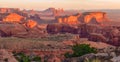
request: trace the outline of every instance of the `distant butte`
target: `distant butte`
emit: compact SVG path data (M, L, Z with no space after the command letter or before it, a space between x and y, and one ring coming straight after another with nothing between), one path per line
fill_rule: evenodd
M64 9L62 8L54 9L56 8L49 8L43 11L49 13L51 12L52 14L52 16L59 16L60 14L60 13L64 12Z
M108 21L107 18L107 17L105 12L86 12L84 13L83 14L85 24L86 23L94 22L97 21L95 22L100 23L104 21Z
M108 22L109 21L107 17L105 12L83 12L85 13L74 15L66 16L56 17L56 18L58 22L59 23L72 24L86 23L89 24L101 24L105 22Z

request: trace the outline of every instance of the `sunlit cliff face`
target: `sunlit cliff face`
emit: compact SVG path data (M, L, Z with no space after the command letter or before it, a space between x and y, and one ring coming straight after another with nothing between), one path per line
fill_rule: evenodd
M106 14L107 13L101 12L84 12L86 13L75 15L69 16L59 17L58 20L59 23L72 24L77 24L81 22L86 23L103 23L101 22L107 21Z
M12 22L20 23L26 19L24 17L19 15L15 13L12 13L10 14L3 19L3 22L11 22L14 23ZM31 28L35 27L37 24L37 22L32 20L28 20L22 24L25 26Z
M60 23L73 24L78 24L79 23L78 18L80 15L81 14L75 16L71 16L63 17L58 18L58 22Z
M32 28L36 26L37 24L37 22L32 20L28 20L25 24L27 27Z
M10 14L3 19L4 22L20 22L23 18L24 20L24 17L19 15L15 13L12 13Z
M106 14L102 12L92 12L90 13L86 13L88 14L84 15L84 21L85 23L89 23L92 19L93 18L95 18L98 23L104 22L102 21L104 20L106 16L105 17Z
M93 16L89 15L88 15L84 17L84 21L85 23L89 23Z

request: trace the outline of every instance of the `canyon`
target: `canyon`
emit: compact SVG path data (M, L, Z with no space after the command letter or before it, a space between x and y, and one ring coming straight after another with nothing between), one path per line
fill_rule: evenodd
M86 12L70 12L63 9L61 9L49 8L43 11L27 10L22 10L14 8L0 8L0 47L4 52L4 50L10 52L23 52L28 55L30 55L33 53L36 55L40 56L42 58L42 62L45 60L48 62L63 62L67 59L71 60L69 58L65 58L64 55L67 52L73 53L72 48L73 45L80 44L90 44L90 46L95 48L98 50L106 51L104 50L106 50L110 52L108 48L116 48L120 46L120 27L119 25L115 25L108 16L109 15L105 12L94 11Z

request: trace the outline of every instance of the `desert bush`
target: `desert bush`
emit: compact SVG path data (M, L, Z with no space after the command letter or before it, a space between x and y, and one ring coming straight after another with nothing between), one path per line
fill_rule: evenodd
M41 57L37 56L35 56L32 58L29 57L31 56L28 56L22 52L18 53L15 52L13 53L16 58L19 62L30 62L34 61L37 62L41 62Z
M85 44L77 44L73 46L72 47L73 53L72 54L68 53L65 54L66 59L67 58L74 57L79 57L86 54L92 53L96 53L96 49L91 47L89 46L91 45Z
M33 59L33 61L41 62L41 58L37 56L36 55Z

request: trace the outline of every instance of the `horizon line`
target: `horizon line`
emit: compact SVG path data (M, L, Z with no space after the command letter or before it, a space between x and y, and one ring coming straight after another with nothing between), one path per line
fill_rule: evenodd
M30 8L32 9L28 8L30 9L26 8L22 8L16 7L0 7L1 8L17 8L21 10L25 10L23 9L28 10L33 10L38 11L45 10L49 8L61 9L66 10L120 10L120 9L109 8L103 9L99 8L101 9L78 9L80 8L76 9L69 9L61 8L49 7L45 9L46 8L42 9L43 8L39 9Z

